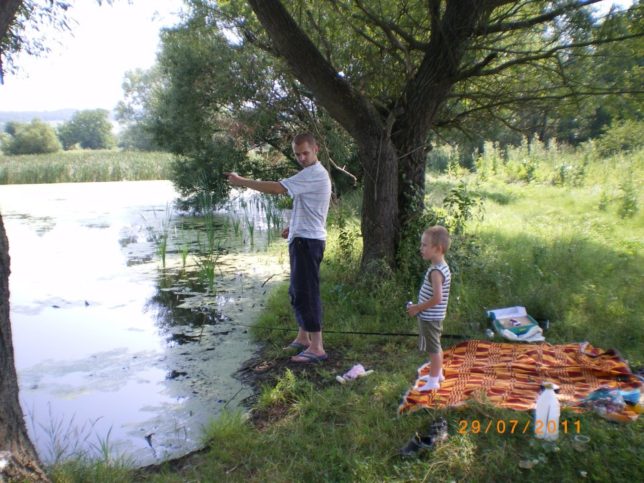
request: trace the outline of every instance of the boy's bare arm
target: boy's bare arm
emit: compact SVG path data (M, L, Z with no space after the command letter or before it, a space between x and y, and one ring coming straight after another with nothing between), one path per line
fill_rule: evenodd
M233 186L245 187L248 188L265 193L272 194L283 194L287 192L286 188L281 183L274 181L266 181L249 179L238 175L237 173L232 172L230 173L224 173L227 177L229 183Z

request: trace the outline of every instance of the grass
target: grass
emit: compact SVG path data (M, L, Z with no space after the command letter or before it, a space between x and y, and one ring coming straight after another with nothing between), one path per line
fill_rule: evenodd
M125 180L135 181L142 180L170 179L170 165L172 161L172 154L162 152L148 152L109 150L79 150L77 151L63 151L53 154L12 156L0 155L0 184L24 184L78 182L118 181Z
M211 424L205 435L206 450L181 466L166 465L156 472L116 473L121 481L179 482L184 481L331 481L335 482L364 481L643 481L644 473L639 452L644 442L642 419L626 425L609 422L592 413L561 413L570 428L557 441L557 450L539 442L528 432L474 432L474 421L516 421L519 428L530 422L531 414L496 408L482 401L463 408L425 411L397 417L397 408L423 360L413 337L358 336L339 333L350 331L383 332L414 332L416 324L404 315L403 303L415 297L423 267L408 271L405 280L397 276L374 279L359 272L358 199L348 197L329 214L330 235L321 274L326 326L325 341L331 359L323 365L274 370L264 379L250 413L232 410ZM619 214L624 194L620 189L627 171L635 189L629 194L631 206L642 206L642 152L627 159L613 159L612 176L608 181L598 174L605 168L589 164L574 186L549 181L542 164L531 167L534 178L529 182L497 176L432 173L428 178L427 205L443 216L445 197L456 187L469 198L482 200L480 216L470 212L464 232L456 237L448 257L454 276L445 332L481 337L486 324L484 309L512 305L525 305L532 316L551 320L551 329L546 333L549 343L563 343L587 340L597 347L618 349L634 368L644 364L641 323L644 304L640 290L643 271L644 218L636 208L629 217ZM271 364L287 358L281 348L292 335L272 328L295 328L285 285L274 290L252 334L264 344L262 359ZM410 437L441 415L449 421L450 438L432 452L417 459L401 460L395 453ZM334 377L358 362L376 373L347 385L337 384ZM591 438L588 452L574 450L572 440L577 428ZM537 462L533 469L521 469L520 461ZM116 479L107 471L94 482ZM79 473L74 479L58 481L90 481ZM445 338L445 348L455 342Z

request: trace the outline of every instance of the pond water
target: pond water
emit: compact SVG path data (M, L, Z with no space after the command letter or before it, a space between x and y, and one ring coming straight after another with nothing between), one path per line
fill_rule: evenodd
M251 392L233 374L256 351L247 330L258 313L269 286L288 277L286 247L264 252L270 230L263 223L265 205L241 197L225 211L199 218L177 215L171 206L177 194L168 181L122 182L0 186L0 208L9 240L11 263L10 294L12 328L21 402L30 434L44 462L51 463L81 454L104 458L106 446L112 458L121 456L140 466L183 454L202 446L202 428L225 408L235 407Z

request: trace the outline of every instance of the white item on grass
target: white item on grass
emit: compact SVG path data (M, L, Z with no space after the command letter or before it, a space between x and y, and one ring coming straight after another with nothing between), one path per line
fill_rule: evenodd
M560 405L555 390L559 388L552 382L543 382L544 389L539 395L536 402L534 426L535 433L535 437L549 441L553 441L557 439L558 435L560 412Z

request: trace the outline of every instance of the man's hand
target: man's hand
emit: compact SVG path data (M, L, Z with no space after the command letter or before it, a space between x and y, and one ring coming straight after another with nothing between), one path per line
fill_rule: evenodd
M289 227L287 227L282 230L281 235L282 238L287 239L289 235L290 229L289 231Z
M240 176L235 172L225 172L224 175L232 186L243 186L243 182L244 178Z

